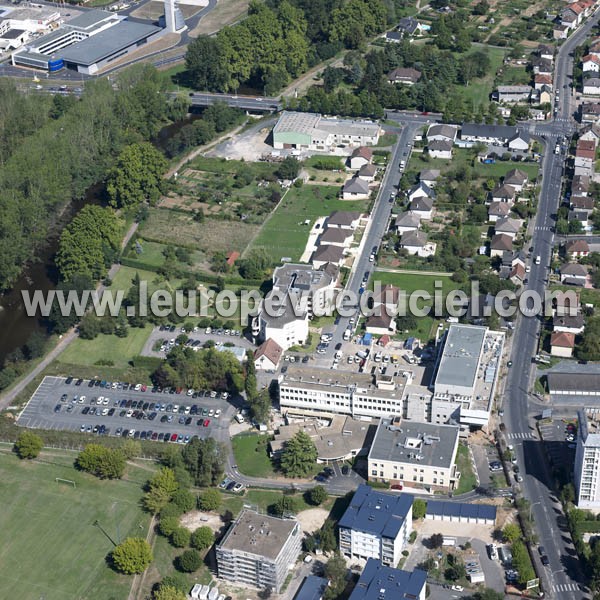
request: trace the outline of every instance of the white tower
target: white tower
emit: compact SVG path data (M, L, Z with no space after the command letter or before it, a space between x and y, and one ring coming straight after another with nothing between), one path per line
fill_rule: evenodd
M181 12L177 7L176 0L164 0L165 14L165 27L168 32L180 32L186 29L185 21Z

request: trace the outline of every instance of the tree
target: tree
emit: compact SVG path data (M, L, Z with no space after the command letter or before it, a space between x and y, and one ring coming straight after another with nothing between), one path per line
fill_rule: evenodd
M210 547L214 542L214 536L213 532L209 526L203 526L198 528L192 533L190 541L190 545L197 550L204 550Z
M14 445L14 450L21 459L32 459L37 458L41 451L43 446L43 440L35 433L28 431L22 431Z
M432 534L429 539L429 543L431 548L433 548L433 549L442 547L444 536L440 533L435 533L437 534Z
M141 573L149 566L153 559L152 549L147 541L142 538L134 538L130 537L114 548L111 555L112 563L117 570L125 574L137 574Z
M191 537L191 532L187 528L183 527L178 527L172 532L170 536L170 540L172 545L178 548L182 548L189 545Z
M513 543L521 538L521 529L517 523L508 523L502 531L503 537L508 543Z
M201 510L206 511L216 511L220 508L222 501L222 494L217 488L211 488L206 490L199 496L198 501L198 506Z
M335 525L333 520L328 518L319 532L319 537L320 547L323 552L331 552L337 549L337 537L335 529Z
M94 281L105 275L108 266L115 260L120 243L121 231L121 222L112 209L93 205L87 205L74 217L70 224L66 226L60 237L58 251L56 257L56 264L63 279L68 280L81 275L87 276Z
M427 506L427 504L425 500L418 498L416 498L413 503L413 512L412 516L413 520L421 519L425 517Z
M261 279L265 276L265 272L271 265L271 259L263 247L255 250L250 251L245 259L238 260L238 269L241 276L245 279Z
M77 467L82 470L90 473L102 479L117 479L121 478L124 472L126 463L124 453L119 449L113 449L107 448L98 444L88 444L78 456L75 462Z
M131 439L127 439L121 447L121 449L127 460L132 459L141 455L142 451L141 443L137 440Z
M199 569L202 563L202 558L198 551L192 549L184 551L182 555L177 558L177 568L181 571L191 573Z
M298 175L300 168L300 163L295 157L291 156L287 156L280 164L277 170L276 174L280 179L289 180L294 180Z
M472 600L504 600L504 594L496 591L490 588L486 588L476 592L471 596Z
M196 504L196 497L189 490L185 488L179 487L172 497L172 503L176 504L180 508L183 513L188 512L195 508Z
M167 161L159 151L149 142L133 143L124 148L118 158L116 166L109 173L106 187L110 204L115 207L125 207L138 205L145 201L156 202L160 196L160 191L163 175L167 168Z
M188 46L185 58L186 69L194 88L199 90L216 91L223 91L227 77L227 70L223 62L222 54L216 38L203 35L191 41Z
M342 592L345 586L347 570L346 564L344 558L338 553L336 553L328 560L324 567L324 575L329 581L329 586L326 591L325 598L337 598ZM331 593L329 595L327 591L331 589Z
M272 406L270 395L268 390L263 390L255 396L253 400L249 402L250 406L250 412L253 419L258 423L268 423Z
M224 446L218 443L212 438L201 440L195 435L190 442L183 448L182 453L185 468L190 473L196 485L201 486L215 485L221 480L226 457L226 452Z
M179 517L173 516L165 516L163 517L161 512L161 516L158 527L160 533L165 537L170 537L176 529L180 527Z
M247 354L246 371L246 375L244 388L248 402L252 402L258 394L257 389L256 370L252 352L249 351Z
M153 600L187 600L188 597L186 593L180 590L175 587L169 585L165 585L161 584L153 594Z
M282 517L285 515L292 514L296 513L298 509L297 504L294 498L290 496L286 495L281 495L275 503L269 506L269 512L278 517Z
M327 492L323 486L318 485L310 490L308 493L308 497L311 504L317 506L321 504L327 500L328 496Z
M286 442L281 456L280 463L281 469L287 477L306 477L311 471L316 462L318 454L315 445L309 436L304 431L299 431L296 435Z
M148 482L148 491L145 495L143 501L145 508L151 512L156 513L160 512L173 498L178 488L178 484L173 469L166 467L162 467Z
M515 569L519 571L519 582L523 585L528 581L535 578L535 573L532 567L528 552L524 543L520 541L516 541L512 546L513 565Z

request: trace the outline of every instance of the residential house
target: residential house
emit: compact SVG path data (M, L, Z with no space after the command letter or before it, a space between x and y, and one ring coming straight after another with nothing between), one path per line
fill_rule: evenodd
M311 258L311 261L315 269L319 269L323 267L328 263L332 263L337 265L341 265L344 259L344 248L338 245L326 244L320 244L315 250Z
M495 201L490 204L488 211L488 220L493 223L497 222L498 220L508 216L510 212L510 204L502 201Z
M321 234L319 237L319 245L331 245L345 247L349 246L353 238L353 230L333 227L327 227Z
M588 271L585 266L578 263L566 263L560 267L560 277L561 283L564 283L568 285L584 286L587 280Z
M420 227L421 218L418 214L414 212L409 210L396 217L394 225L395 229L398 234L403 234L412 231L418 230Z
M577 144L575 155L575 161L574 163L575 167L582 167L591 171L593 170L596 153L596 145L594 141L589 140L579 140Z
M534 88L538 90L545 86L552 88L552 76L547 74L537 73L539 74L534 75Z
M349 159L349 165L350 169L354 170L358 170L362 167L366 165L371 163L373 155L371 148L363 146L355 149Z
M600 70L600 58L595 55L588 54L582 58L582 69L584 73L589 72L594 72L598 73Z
M568 222L579 222L582 231L590 231L593 229L593 225L590 220L588 212L584 211L570 210L568 213Z
M508 251L512 252L513 248L513 238L505 233L501 233L499 234L495 234L492 238L490 246L490 255L492 258L497 257L502 257L504 252Z
M453 143L456 139L458 130L458 127L446 124L431 124L427 132L427 139L428 143L435 141L449 141Z
M425 183L420 181L412 187L409 191L407 195L409 201L413 201L417 198L430 198L435 201L436 196L435 191L431 188Z
M534 74L545 74L552 75L554 69L552 60L544 57L538 56L534 56L530 62L532 66Z
M360 168L358 174L358 178L369 183L374 181L377 171L377 167L373 164L366 164Z
M572 356L575 345L575 336L573 333L563 332L552 332L550 342L551 350L550 355L565 358L571 358Z
M579 140L594 141L597 146L600 141L600 127L594 123L591 123L582 128L579 133Z
M583 86L583 94L586 95L596 95L594 96L600 95L600 78L596 77L592 77L584 79Z
M359 177L353 177L345 182L342 191L342 197L344 200L367 199L370 194L370 189L368 183Z
M472 142L489 144L504 145L517 133L516 127L504 125L492 125L472 123L463 123L461 126L460 136L461 140Z
M575 335L579 335L583 333L585 328L585 320L582 313L579 311L577 315L569 316L553 316L553 332L560 332L569 333Z
M544 60L548 60L552 62L554 58L554 53L555 51L553 46L543 44L538 47L536 51L539 57Z
M421 23L413 17L405 17L400 19L399 24L398 22L397 30L401 35L406 36L420 35L423 31Z
M255 368L258 370L274 371L277 369L282 357L284 350L277 342L270 338L269 338L258 347L254 353L254 358Z
M396 31L388 31L387 33L386 31L384 38L386 42L394 43L398 43L401 42L404 36L402 32Z
M590 251L588 243L584 240L578 239L580 240L572 240L568 241L565 245L565 252L569 260L584 257L589 255Z
M434 201L432 198L426 197L417 197L411 202L409 206L409 210L419 216L423 220L431 220L432 216Z
M349 600L426 600L426 585L427 573L422 570L406 571L382 565L380 561L369 558L351 595ZM294 600L305 600L298 598Z
M566 25L558 24L553 27L553 39L558 40L562 40L567 39L570 28Z
M508 85L504 86L498 86L495 95L498 102L513 103L528 102L531 94L532 89L530 86L522 85Z
M587 196L589 192L590 186L590 177L586 175L575 175L572 180L571 189L572 195L577 196Z
M580 9L577 5L577 3L575 3L570 6L562 9L560 16L560 23L564 26L571 30L576 28L580 23L580 16L582 11Z
M553 317L573 316L579 314L581 310L579 292L575 293L575 297L573 297L574 292L571 290L555 293L552 302Z
M425 183L429 188L433 188L436 184L438 179L440 176L440 169L427 169L420 172L419 177L419 181Z
M329 228L336 227L344 229L348 229L355 230L359 223L361 215L359 212L353 211L334 211L327 219L326 226Z
M380 335L395 334L396 328L396 322L393 316L392 316L384 311L380 314L376 314L368 317L365 324L366 332L375 335Z
M394 84L398 83L408 85L413 85L418 82L421 76L421 72L413 68L397 68L388 73L388 82Z
M502 202L511 204L514 203L516 195L516 189L509 185L503 184L491 191L491 202Z
M448 140L435 140L431 142L428 142L427 149L428 152L431 157L436 158L448 160L452 160L452 153L453 143Z
M534 90L535 96L532 92L532 104L551 104L553 100L552 88L551 86L544 85L539 88L540 89Z
M508 185L514 188L517 192L521 192L526 184L528 183L528 178L527 173L519 169L510 169L505 175L503 179L503 184Z
M582 103L580 107L581 123L596 123L600 121L600 103Z
M391 313L397 309L400 297L400 289L390 284L386 284L381 289L378 295L374 295L373 300L373 309L378 312L382 312L386 311Z
M516 264L512 269L509 274L509 280L514 284L518 286L523 284L526 277L526 270L524 266L520 264Z
M529 150L529 146L531 138L526 132L521 131L517 131L508 141L508 149L515 151L520 151L525 152Z
M428 237L426 233L421 231L410 231L402 235L400 242L400 248L406 249L410 255L416 255L420 257L425 258L435 255L436 248L436 244L428 241Z
M570 201L570 209L580 212L585 212L589 215L592 213L595 207L595 202L593 198L588 196L571 196Z
M523 221L519 219L515 219L510 217L505 217L495 222L494 228L496 234L505 234L509 236L514 240L521 228L523 223Z

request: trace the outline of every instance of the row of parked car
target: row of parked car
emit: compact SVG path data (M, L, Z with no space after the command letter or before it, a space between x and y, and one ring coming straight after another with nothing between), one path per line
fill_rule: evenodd
M116 437L130 438L138 440L149 440L154 441L187 444L193 436L167 432L157 432L150 430L140 430L118 427L113 434ZM111 435L111 428L103 424L93 426L84 424L80 428L81 432L97 434L103 436L107 436Z
M227 477L219 484L219 488L236 493L241 492L246 487L241 483L237 482L234 480Z

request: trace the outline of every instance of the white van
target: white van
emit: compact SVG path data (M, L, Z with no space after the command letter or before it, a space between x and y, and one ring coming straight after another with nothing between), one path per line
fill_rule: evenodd
M343 340L346 341L350 340L352 333L351 329L346 329L344 332L343 336Z
M243 415L239 413L235 416L236 421L241 424L245 422L245 419Z

